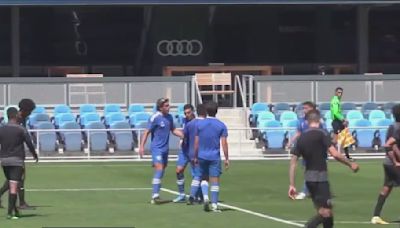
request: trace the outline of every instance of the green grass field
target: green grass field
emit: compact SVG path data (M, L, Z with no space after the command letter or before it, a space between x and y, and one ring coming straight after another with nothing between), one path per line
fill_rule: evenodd
M126 162L122 163L83 163L75 164L45 163L28 165L27 198L30 204L39 206L36 210L23 211L24 216L21 220L10 221L5 219L6 209L0 209L0 228L78 227L161 227L165 228L188 227L196 228L205 227L243 227L250 228L269 227L274 228L297 227L239 211L228 209L220 213L204 213L200 205L190 206L179 204L149 205L152 170L148 162ZM315 213L311 200L292 201L287 198L288 178L288 161L233 161L230 170L222 175L221 200L226 204L290 221L304 221ZM361 168L360 173L354 174L336 162L329 162L330 176L332 191L336 197L334 198L336 227L374 227L365 223L369 221L382 181L382 170L381 161L360 161ZM383 217L390 221L399 220L400 191L394 191L384 208ZM176 191L173 161L167 172L163 187ZM162 192L162 198L171 199L176 197L170 193ZM301 168L298 168L298 189L301 185ZM190 182L187 177L186 185L188 190ZM386 227L399 227L398 223ZM78 188L82 191L71 191ZM2 197L5 202L8 197Z

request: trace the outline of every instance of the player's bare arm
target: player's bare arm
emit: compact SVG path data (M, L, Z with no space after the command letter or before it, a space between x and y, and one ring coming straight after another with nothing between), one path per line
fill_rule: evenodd
M173 134L181 139L185 138L184 137L183 131L179 129L176 128L172 130L172 132Z
M142 137L142 138L139 149L139 154L142 158L144 154L144 148L147 141L147 139L150 133L150 131L146 129Z
M295 181L295 175L297 164L298 158L296 155L292 155L292 157L290 161L289 176L289 183L290 181L288 195L292 200L294 200L297 193L296 194Z
M357 163L351 162L346 159L342 154L338 152L334 146L330 146L329 149L329 154L335 158L335 160L336 160L345 165L349 167L353 172L357 172L359 169L359 167Z
M230 164L229 162L229 158L228 145L227 138L225 137L221 137L221 143L225 159L225 169L228 169Z

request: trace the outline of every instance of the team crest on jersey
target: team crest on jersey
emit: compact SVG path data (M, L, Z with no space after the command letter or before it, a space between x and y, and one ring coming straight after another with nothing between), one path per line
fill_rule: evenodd
M162 121L161 120L160 127L165 127L165 123L166 122Z

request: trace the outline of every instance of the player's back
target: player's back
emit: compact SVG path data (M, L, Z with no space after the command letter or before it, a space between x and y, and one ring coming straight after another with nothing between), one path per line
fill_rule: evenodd
M0 157L18 157L25 158L25 152L24 143L26 131L23 127L17 124L10 124L10 123L0 127L0 142L1 148Z
M327 156L327 151L331 144L330 138L326 131L320 129L314 128L310 128L302 134L298 140L297 144L297 148L301 156L305 159L306 163L306 170L310 170L321 171L327 170L326 158Z
M216 118L210 117L197 122L197 131L196 135L199 136L199 153L198 157L202 159L209 160L216 160L220 159L220 141L221 137L227 137L227 129L225 124L221 121Z

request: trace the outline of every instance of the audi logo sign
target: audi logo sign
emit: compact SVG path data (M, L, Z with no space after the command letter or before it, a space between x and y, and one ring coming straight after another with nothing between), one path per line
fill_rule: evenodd
M194 40L162 40L158 42L157 47L157 53L160 55L165 57L170 56L176 57L177 56L199 56L203 51L203 45L201 41L193 39Z

